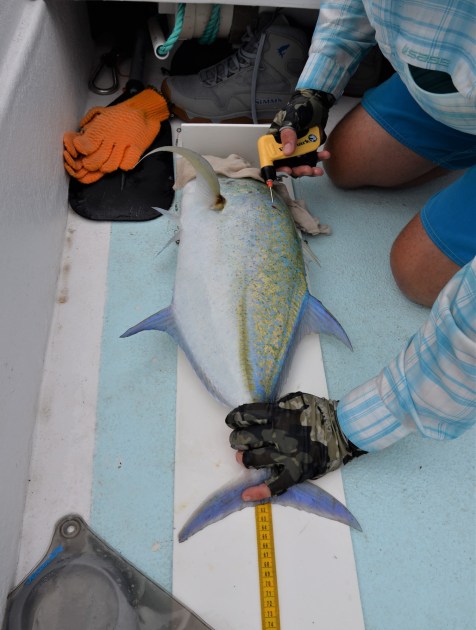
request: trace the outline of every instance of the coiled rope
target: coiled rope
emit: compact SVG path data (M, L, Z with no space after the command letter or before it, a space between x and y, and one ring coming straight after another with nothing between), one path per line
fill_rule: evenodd
M213 43L217 36L219 29L220 25L221 7L219 4L213 4L208 22L202 35L198 42L201 44L208 45Z
M157 55L161 58L166 58L173 47L179 39L183 27L186 5L186 3L178 3L175 24L173 29L165 43L157 48ZM214 42L219 30L220 22L221 6L218 4L213 4L209 19L202 35L199 40L200 44L208 45Z

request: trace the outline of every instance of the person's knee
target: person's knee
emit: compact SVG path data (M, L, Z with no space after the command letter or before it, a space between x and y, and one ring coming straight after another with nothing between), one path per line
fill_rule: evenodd
M444 174L445 170L411 150L395 138L367 113L363 106L359 104L340 121L329 135L325 147L330 153L330 158L324 162L324 168L328 176L336 186L345 189L352 189L370 186L389 188L413 185Z
M396 284L403 295L411 301L425 306L429 306L433 303L434 299L427 296L424 284L420 281L421 276L418 273L418 265L413 257L408 257L408 250L399 235L393 244L390 254L390 266Z
M390 256L390 265L396 283L401 292L411 301L424 306L431 307L442 289L460 267L444 255L442 251L437 248L427 235L422 225L419 214L406 225L396 239L391 249Z
M324 148L330 152L330 158L323 163L327 175L337 187L345 189L353 189L372 184L372 168L369 167L374 151L371 147L375 144L371 139L378 133L380 128L359 103L355 108L350 111L342 118L329 135Z
M349 128L345 117L330 134L324 148L330 152L330 158L323 163L324 170L334 185L343 189L349 189L357 187L359 185L355 180L355 169L352 164L353 160L353 156L348 143L346 144L345 138L348 137L348 132Z

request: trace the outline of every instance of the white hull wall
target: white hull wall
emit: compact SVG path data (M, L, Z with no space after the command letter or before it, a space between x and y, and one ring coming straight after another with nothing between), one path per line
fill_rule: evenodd
M81 3L49 2L25 0L3 0L0 6L0 187L0 359L0 619L8 591L13 586L29 470L30 455L45 354L54 304L67 215L67 179L62 166L62 133L68 129L74 129L85 105L91 49L85 5Z

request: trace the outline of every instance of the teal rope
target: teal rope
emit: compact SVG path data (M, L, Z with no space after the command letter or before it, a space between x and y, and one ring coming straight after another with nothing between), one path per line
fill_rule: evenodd
M183 27L184 18L186 5L185 3L179 3L177 9L176 19L173 31L171 33L165 43L157 48L157 53L160 57L164 57L167 55L178 40Z
M174 27L166 42L157 48L157 55L161 57L166 57L175 44L179 39L183 26L185 11L186 7L186 3L179 3L177 9L176 19ZM217 36L219 30L221 13L221 6L215 3L212 8L208 22L202 35L198 43L207 45L213 43Z
M221 8L219 4L214 4L212 8L208 22L206 27L199 41L200 44L208 45L213 43L217 36L219 30L220 22Z

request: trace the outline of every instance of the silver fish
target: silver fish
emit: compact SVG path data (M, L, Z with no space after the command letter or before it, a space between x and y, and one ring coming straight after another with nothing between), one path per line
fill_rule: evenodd
M174 152L187 158L195 168L197 175L182 191L180 222L180 242L172 304L127 330L122 338L147 330L166 331L183 350L195 371L209 392L230 409L247 402L272 401L277 399L298 343L303 336L312 333L325 333L333 335L351 347L347 334L330 312L308 291L301 241L287 206L278 194L271 206L266 185L253 179L218 178L209 164L203 157L188 149L164 146L157 150ZM341 503L313 484L305 483L272 500L343 522L359 529L357 521ZM183 540L210 523L254 503L244 503L240 496L243 489L254 484L248 474L246 485L241 481L207 500L201 505L181 534Z
M243 403L276 400L288 371L295 350L301 338L308 333L327 333L335 336L351 348L350 341L341 326L329 312L308 290L301 242L288 208L277 194L272 207L265 183L248 179L218 178L204 158L184 148L165 147L161 149L176 152L189 158L198 170L197 178L185 186L182 196L180 222L180 242L172 304L126 331L121 337L127 337L141 331L154 329L167 332L178 343L209 392L228 407L233 408Z

